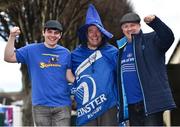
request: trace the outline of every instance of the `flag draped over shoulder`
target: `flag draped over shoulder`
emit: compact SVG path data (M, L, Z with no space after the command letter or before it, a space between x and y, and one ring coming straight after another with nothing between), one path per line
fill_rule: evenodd
M77 125L82 125L96 118L109 109L114 106L117 105L117 86L115 78L115 71L116 67L115 62L113 64L113 58L114 58L116 54L110 53L112 49L107 50L96 50L94 51L81 48L79 48L72 53L72 62L79 63L74 65L73 68L76 78L76 88L75 97L77 104ZM114 53L117 53L117 50L115 50Z

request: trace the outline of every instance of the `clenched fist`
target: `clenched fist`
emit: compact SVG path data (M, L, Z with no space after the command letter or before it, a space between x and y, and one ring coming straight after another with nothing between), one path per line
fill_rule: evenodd
M144 20L145 23L149 23L153 21L155 19L155 15L149 15L145 17Z
M18 36L21 32L20 33L20 28L15 26L16 27L13 27L10 31L10 35L14 37Z

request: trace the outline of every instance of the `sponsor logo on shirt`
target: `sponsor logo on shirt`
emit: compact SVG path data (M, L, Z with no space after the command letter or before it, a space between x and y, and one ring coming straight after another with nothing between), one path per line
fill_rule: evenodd
M60 64L56 64L48 63L41 62L40 64L40 68L44 68L53 67L61 67L61 65Z
M48 60L48 62L40 62L40 68L44 68L53 67L60 67L62 66L58 63L57 63L59 60L59 56L54 54L46 54L44 53L41 55L46 56L47 56Z

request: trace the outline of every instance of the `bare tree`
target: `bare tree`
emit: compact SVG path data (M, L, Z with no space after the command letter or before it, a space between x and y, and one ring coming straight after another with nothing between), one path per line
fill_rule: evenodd
M15 48L19 48L27 44L33 43L37 43L43 41L42 32L44 22L50 19L55 19L60 21L64 25L63 37L62 41L58 43L64 46L71 50L75 48L79 44L78 39L76 33L77 29L84 23L85 15L87 8L89 3L93 3L97 8L100 14L102 20L105 26L110 32L114 33L115 36L112 42L117 39L121 37L122 34L120 30L119 23L121 16L126 12L133 11L129 4L126 0L1 0L0 7L0 35L6 42L9 34L9 28L16 25L19 26L22 32L15 44ZM25 95L24 97L23 122L23 126L29 126L33 125L31 111L31 84L29 79L27 70L26 66L22 64L21 68L22 74L22 78L23 88L22 90Z

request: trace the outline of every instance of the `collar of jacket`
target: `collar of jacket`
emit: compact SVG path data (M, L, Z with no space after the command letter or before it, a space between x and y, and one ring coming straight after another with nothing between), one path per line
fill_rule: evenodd
M119 49L121 49L128 43L127 38L125 35L124 37L119 40L116 41L118 48ZM142 32L142 30L140 30L138 34L132 34L133 39L135 36L141 36Z
M121 38L121 39L116 41L118 48L119 49L123 48L128 42L126 37L125 37Z

